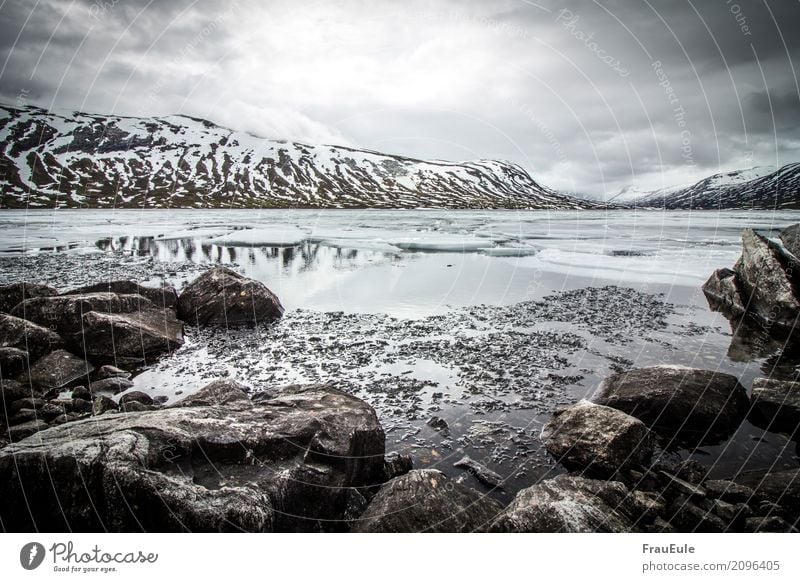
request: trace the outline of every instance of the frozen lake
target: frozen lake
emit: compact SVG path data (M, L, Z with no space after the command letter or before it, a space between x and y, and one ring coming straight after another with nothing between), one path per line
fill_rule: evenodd
M108 277L132 277L155 282L163 278L180 287L197 274L199 264L224 263L268 284L288 309L283 321L266 330L231 330L218 335L188 329L187 346L136 376L136 387L177 399L213 377L228 374L259 390L292 382L335 381L375 405L386 430L389 449L411 451L417 467L433 466L458 476L451 463L467 453L508 479L507 495L558 469L542 450L537 435L555 408L591 395L604 376L622 369L665 363L723 370L739 377L748 391L755 377L767 375L794 377L797 364L768 343L753 349L747 337L733 338L725 317L710 311L700 287L714 269L732 266L740 254L740 231L749 226L769 236L800 219L800 212L731 211L717 212L603 211L458 211L60 210L56 211L3 211L0 217L0 283L26 279L64 288ZM668 454L700 460L721 477L748 468L798 465L795 444L746 422L728 441ZM433 416L446 420L447 431L430 426Z
M86 253L113 250L170 261L237 263L246 275L265 281L289 308L385 313L416 318L452 307L479 304L508 305L552 291L586 285L615 284L646 288L697 288L715 268L732 265L739 253L739 235L743 227L752 227L769 234L800 219L800 212L731 211L719 212L599 211L429 211L112 210L4 211L0 216L0 254L53 252Z

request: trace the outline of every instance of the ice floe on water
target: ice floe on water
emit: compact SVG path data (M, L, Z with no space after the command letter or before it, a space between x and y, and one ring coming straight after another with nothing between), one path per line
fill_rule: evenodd
M292 246L301 244L310 234L309 230L293 226L277 225L270 225L238 230L219 237L207 239L208 243L221 246L234 246L269 247Z

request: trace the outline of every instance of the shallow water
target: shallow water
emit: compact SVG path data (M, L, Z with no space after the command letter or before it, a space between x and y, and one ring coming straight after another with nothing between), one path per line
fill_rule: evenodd
M769 236L800 219L800 212L518 211L280 211L212 210L60 211L4 211L0 217L0 278L39 280L64 288L83 281L65 265L105 266L115 273L153 271L148 280L166 279L180 286L195 275L192 264L224 263L268 284L288 309L284 321L268 330L233 330L212 335L189 329L186 347L136 377L137 386L176 399L209 378L229 373L257 389L298 381L333 380L372 403L382 417L390 449L412 451L417 467L434 466L458 476L451 464L466 452L508 479L506 497L556 468L541 449L537 434L555 407L589 396L603 378L617 369L667 363L723 370L737 375L749 391L753 378L767 374L793 376L796 369L793 360L774 367L775 348L758 354L740 342L731 350L731 327L722 316L710 311L699 287L715 268L732 266L740 254L740 230L750 226ZM794 443L745 422L727 442L672 454L697 458L721 477L749 468L798 465ZM426 423L434 414L449 422L449 434L441 434Z

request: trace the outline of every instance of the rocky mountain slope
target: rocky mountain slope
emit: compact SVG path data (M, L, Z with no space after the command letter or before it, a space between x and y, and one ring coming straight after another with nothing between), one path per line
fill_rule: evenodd
M792 163L777 170L761 167L727 173L715 174L690 186L664 189L646 194L628 203L640 207L679 209L800 209L800 163Z
M189 207L193 208L244 207L414 208L419 207L475 208L583 208L594 204L559 194L536 183L521 166L497 161L458 162L426 161L337 146L318 146L264 139L185 116L140 118L72 113L53 113L39 108L0 106L0 208L106 207L139 208Z

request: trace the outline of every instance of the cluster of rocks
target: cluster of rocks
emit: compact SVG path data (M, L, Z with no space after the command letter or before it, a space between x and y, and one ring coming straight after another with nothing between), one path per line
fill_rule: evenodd
M709 479L705 468L692 460L676 464L662 463L654 451L675 446L695 446L725 440L753 410L778 408L787 415L771 395L783 389L777 381L758 379L750 401L743 386L731 375L679 366L655 366L612 375L604 381L591 398L557 412L544 428L541 436L549 453L573 474L539 484L519 494L511 507L518 506L503 522L507 528L522 531L662 531L796 531L800 515L796 496L800 491L800 470L739 474L731 481ZM553 497L569 502L562 511L530 509ZM794 427L800 418L794 416Z
M789 335L800 320L800 249L800 224L795 224L781 231L777 239L771 239L761 235L750 229L745 229L742 234L742 254L732 269L725 268L716 270L702 287L712 309L718 310L735 322L746 317L774 335Z
M234 325L272 320L284 312L278 299L263 285L217 266L177 293L171 287L147 288L123 280L59 293L49 288L21 284L0 289L0 370L7 443L0 451L0 515L7 531L188 531L543 532L796 531L800 520L800 470L739 474L728 480L712 479L697 462L664 463L656 451L720 442L730 436L748 415L757 415L773 429L795 434L800 418L800 383L758 379L750 397L735 376L673 365L636 369L608 376L592 397L555 412L540 434L547 450L568 472L521 490L506 507L491 496L491 491L504 488L504 478L466 456L454 464L474 475L490 492L479 492L437 470L414 470L409 455L385 455L385 434L372 405L329 384L293 385L255 393L231 380L217 380L177 403L166 405L131 389L130 371L181 345L184 325ZM449 430L446 420L436 417L429 424L440 433Z
M284 308L264 284L246 278L224 267L214 267L188 285L179 296L173 286L149 287L125 280L98 283L60 293L51 287L26 283L17 283L0 287L0 382L2 398L0 443L20 440L44 428L111 410L140 411L160 404L143 392L128 392L118 399L112 397L131 388L130 373L183 345L183 324L230 324L255 323L280 317Z

